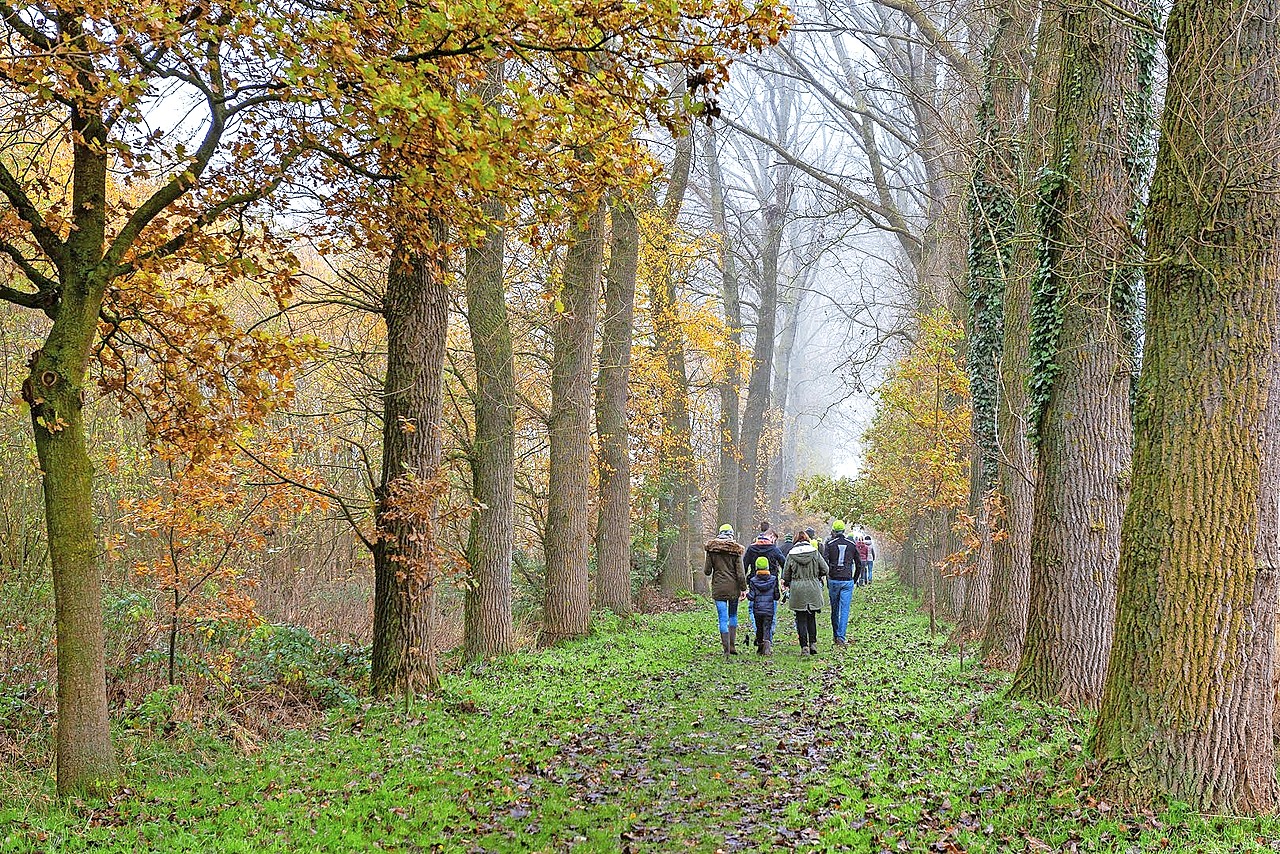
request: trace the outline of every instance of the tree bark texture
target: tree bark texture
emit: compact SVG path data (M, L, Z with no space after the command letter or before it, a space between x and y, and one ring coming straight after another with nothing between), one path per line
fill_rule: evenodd
M501 228L490 228L481 244L467 250L465 280L467 317L476 371L474 394L475 426L469 461L472 478L472 494L478 509L472 515L466 555L470 571L464 609L464 657L468 662L509 653L515 648L512 609L512 563L514 516L515 373L511 331L507 310L504 277L505 234ZM503 211L492 204L487 212L497 220Z
M651 302L656 330L656 345L665 364L667 376L676 386L663 402L663 434L660 446L659 469L666 482L659 504L658 585L663 592L673 594L692 589L695 538L693 529L694 461L684 332L680 315L679 297L673 271L664 260L661 272L656 278L651 293ZM665 243L674 231L687 187L693 156L693 139L692 130L676 140L676 154L669 172L669 182L662 206L662 226L655 254L665 260L667 253Z
M987 667L1012 671L1019 662L1026 631L1030 578L1030 550L1036 461L1026 433L1027 381L1029 350L1030 281L1035 262L1032 178L1045 162L1058 62L1058 28L1046 14L1035 43L1034 65L1027 55L1040 14L1040 4L1031 0L1012 0L1000 7L1000 20L987 62L991 91L991 152L1008 154L991 159L991 183L1007 194L1016 219L1015 240L1002 272L1002 330L996 393L996 427L999 450L996 516L990 522L1001 527L1000 537L993 530L991 602L982 642L982 656Z
M505 276L505 232L500 228L490 227L481 243L466 250L465 289L467 318L476 370L474 436L469 455L474 501L478 508L472 515L466 553L470 574L464 605L464 659L471 662L512 652L515 642L512 609L512 560L514 523L515 370L510 323L506 305ZM480 94L490 102L502 91L504 71L501 63L492 64ZM500 202L490 201L484 207L492 222L501 221L504 211Z
M89 350L96 334L101 292L93 283L75 284L64 292L53 328L40 351L34 355L28 387L34 391L32 417L37 453L41 468L50 560L54 583L58 678L57 687L56 774L59 794L107 788L119 773L110 736L106 690L100 567L93 515L93 465L88 453L82 411Z
M605 278L605 315L601 324L600 364L597 382L596 418L599 462L599 491L596 539L597 572L596 579L596 604L624 616L631 613L631 558L629 434L627 408L639 242L638 224L635 209L629 202L614 201L611 211L611 251Z
M553 354L549 432L550 450L546 533L544 544L546 567L544 614L540 643L545 646L585 635L589 631L591 599L589 571L591 467L592 364L601 285L605 223L605 211L603 203L590 213L585 224L578 228L566 254L560 297L562 308L552 319Z
M963 605L952 637L955 642L962 645L969 645L980 639L987 620L990 604L992 576L992 544L986 496L990 493L979 476L971 476L970 502L977 527L978 550L968 571ZM976 447L972 456L974 473L980 471L982 453Z
M793 468L787 454L797 452L795 408L792 404L792 357L800 324L803 290L793 285L786 287L786 295L780 298L782 328L775 355L774 383L771 392L780 421L780 441L777 455L768 468L768 498L765 515L771 516L781 509L786 496L794 486L792 479Z
M400 242L393 250L388 269L384 311L387 333L387 365L384 389L383 453L380 483L376 493L378 538L374 548L375 582L371 685L374 696L431 694L439 688L436 645L435 598L440 572L434 541L438 503L445 488L441 481L443 381L448 321L448 297L443 260ZM445 226L434 217L427 223L432 235L421 244L436 248L444 243Z
M1277 304L1280 258L1280 3L1274 0L1181 0L1175 3L1167 26L1168 90L1148 220L1148 307L1144 359L1136 400L1133 488L1123 527L1115 640L1092 747L1102 764L1104 782L1132 799L1172 796L1199 810L1235 813L1269 813L1276 809L1276 769L1271 726L1280 463L1280 375Z
M32 355L22 395L30 407L35 445L40 465L55 605L57 675L56 784L59 795L108 790L119 774L110 734L106 688L100 566L93 511L93 467L86 440L83 413L88 362L97 334L99 313L111 271L104 265L107 164L105 149L106 130L99 116L87 112L73 114L74 144L72 201L75 223L63 244L56 299L47 309L54 322L42 347Z
M740 346L742 321L736 256L730 244L725 211L724 187L715 132L704 134L704 151L709 177L712 223L717 235L717 254L721 271L721 289L725 322L730 342L735 350ZM717 502L717 523L731 522L736 516L738 497L738 477L741 460L739 441L740 424L739 393L742 379L738 363L735 358L727 365L725 375L719 384L720 407L719 426L719 476Z
M1130 404L1135 355L1140 259L1138 255L1142 194L1146 180L1155 40L1139 34L1133 24L1092 3L1068 3L1061 8L1062 52L1052 158L1039 187L1040 249L1032 303L1031 427L1038 437L1040 463L1033 513L1031 592L1027 635L1012 690L1017 695L1075 706L1095 706L1100 696L1112 637L1120 528L1129 486L1132 438ZM1142 17L1137 0L1116 0L1131 16Z
M740 436L741 466L738 475L738 524L742 530L751 530L762 519L766 509L763 501L767 484L768 460L761 447L771 402L771 391L777 321L779 261L783 231L790 205L791 187L781 176L775 187L774 200L765 208L765 227L760 291L747 401L743 410Z

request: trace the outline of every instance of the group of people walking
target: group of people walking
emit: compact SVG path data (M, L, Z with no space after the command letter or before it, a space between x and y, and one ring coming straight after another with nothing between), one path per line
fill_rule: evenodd
M779 544L770 524L764 521L754 543L745 547L738 542L731 524L722 525L717 536L705 545L704 573L711 578L711 592L717 608L723 654L736 655L739 602L750 601L750 617L755 627L757 653L770 656L778 603L786 604L795 615L801 654L817 655L817 614L830 604L833 642L837 648L846 648L849 613L854 587L871 583L875 554L871 537L849 533L843 520L833 520L831 536L823 543L811 527L795 532Z

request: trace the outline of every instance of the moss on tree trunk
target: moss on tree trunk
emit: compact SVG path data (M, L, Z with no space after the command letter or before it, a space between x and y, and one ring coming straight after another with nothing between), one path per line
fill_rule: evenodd
M1272 735L1274 630L1276 599L1277 489L1280 472L1280 373L1277 304L1280 256L1280 3L1276 0L1178 0L1167 26L1169 85L1149 212L1148 306L1144 360L1137 392L1132 494L1123 527L1115 639L1092 747L1102 764L1104 783L1131 798L1173 796L1199 809L1240 813L1271 812L1276 808L1275 758Z

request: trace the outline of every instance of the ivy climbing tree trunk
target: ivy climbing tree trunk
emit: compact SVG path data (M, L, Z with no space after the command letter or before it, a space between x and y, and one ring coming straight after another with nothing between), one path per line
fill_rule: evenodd
M709 178L712 223L717 235L717 255L721 272L721 288L724 317L730 343L735 353L741 344L741 308L736 257L730 244L725 211L724 182L719 159L719 150L715 132L704 134L704 152ZM725 374L718 384L720 402L719 429L719 475L717 503L717 524L730 521L736 517L740 460L739 439L740 424L739 395L742 379L737 358L731 358L726 366Z
M468 455L476 510L472 515L466 554L470 572L464 607L464 656L469 662L508 653L515 647L512 613L512 563L514 518L515 372L510 324L507 311L504 277L505 234L501 228L489 228L482 242L467 250L465 280L467 318L476 368L474 437ZM494 222L501 221L502 209L498 204L488 204L486 212Z
M552 320L553 353L549 429L550 452L546 530L544 542L546 569L544 616L540 642L544 646L585 635L589 631L591 598L588 564L590 541L592 361L601 284L605 222L605 207L601 203L575 232L566 255L557 310Z
M1033 437L1038 440L1040 465L1034 503L1031 591L1027 637L1012 689L1015 695L1079 706L1095 706L1101 693L1111 641L1121 521L1128 494L1132 444L1130 402L1135 355L1140 260L1138 256L1143 187L1147 179L1155 38L1140 33L1133 20L1147 20L1149 33L1155 33L1154 11L1135 0L1116 0L1128 20L1092 3L1066 3L1060 10L1062 53L1051 164L1039 187L1040 250L1032 297L1030 415Z
M1133 799L1171 796L1203 811L1268 814L1277 808L1276 769L1272 727L1280 450L1280 339L1277 335L1280 232L1280 0L1177 0L1166 28L1169 81L1148 221L1148 306L1143 369L1137 391L1132 495L1124 518L1114 647L1091 748L1102 764L1103 782Z
M434 216L427 224L431 236L413 240L428 249L411 248L403 239L394 247L389 263L383 310L387 333L387 363L383 399L383 449L380 482L376 491L378 539L374 548L375 582L371 674L371 688L374 695L434 693L439 687L436 643L435 598L440 566L434 545L438 503L446 488L441 478L443 381L448 321L448 294L443 261L427 252L439 252L446 239L445 225Z
M624 616L631 613L631 560L629 435L627 405L639 245L638 223L634 207L629 202L615 200L611 209L611 251L605 278L605 316L601 325L601 352L596 394L596 419L599 448L599 489L596 552L597 557L596 604Z
M980 651L987 666L1011 671L1018 664L1025 636L1029 600L1031 524L1036 465L1025 427L1027 366L1029 349L1030 279L1034 264L1034 229L1029 177L1044 163L1058 61L1057 29L1048 15L1041 24L1039 38L1034 37L1041 6L1033 0L1011 0L998 7L998 24L986 64L990 99L986 168L990 170L977 190L999 194L984 204L983 216L1012 218L989 228L989 233L999 235L1005 251L982 259L978 263L996 263L1003 293L1000 300L1001 340L995 388L996 436L999 449L997 488L988 522L992 527L992 575L990 605ZM1034 65L1028 54L1035 39Z

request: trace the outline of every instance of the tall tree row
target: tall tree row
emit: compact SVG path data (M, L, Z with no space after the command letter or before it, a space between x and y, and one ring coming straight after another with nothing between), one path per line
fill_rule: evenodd
M1038 186L1039 251L1033 286L1031 337L1030 427L1038 444L1040 462L1033 514L1031 595L1027 638L1013 688L1026 695L1077 705L1095 704L1100 696L1111 639L1121 522L1131 469L1130 396L1135 365L1141 241L1140 227L1148 152L1156 26L1150 11L1133 2L1121 13L1088 5L1064 5L1054 23L1062 28L1060 68L1050 163ZM1133 21L1148 21L1145 31Z

